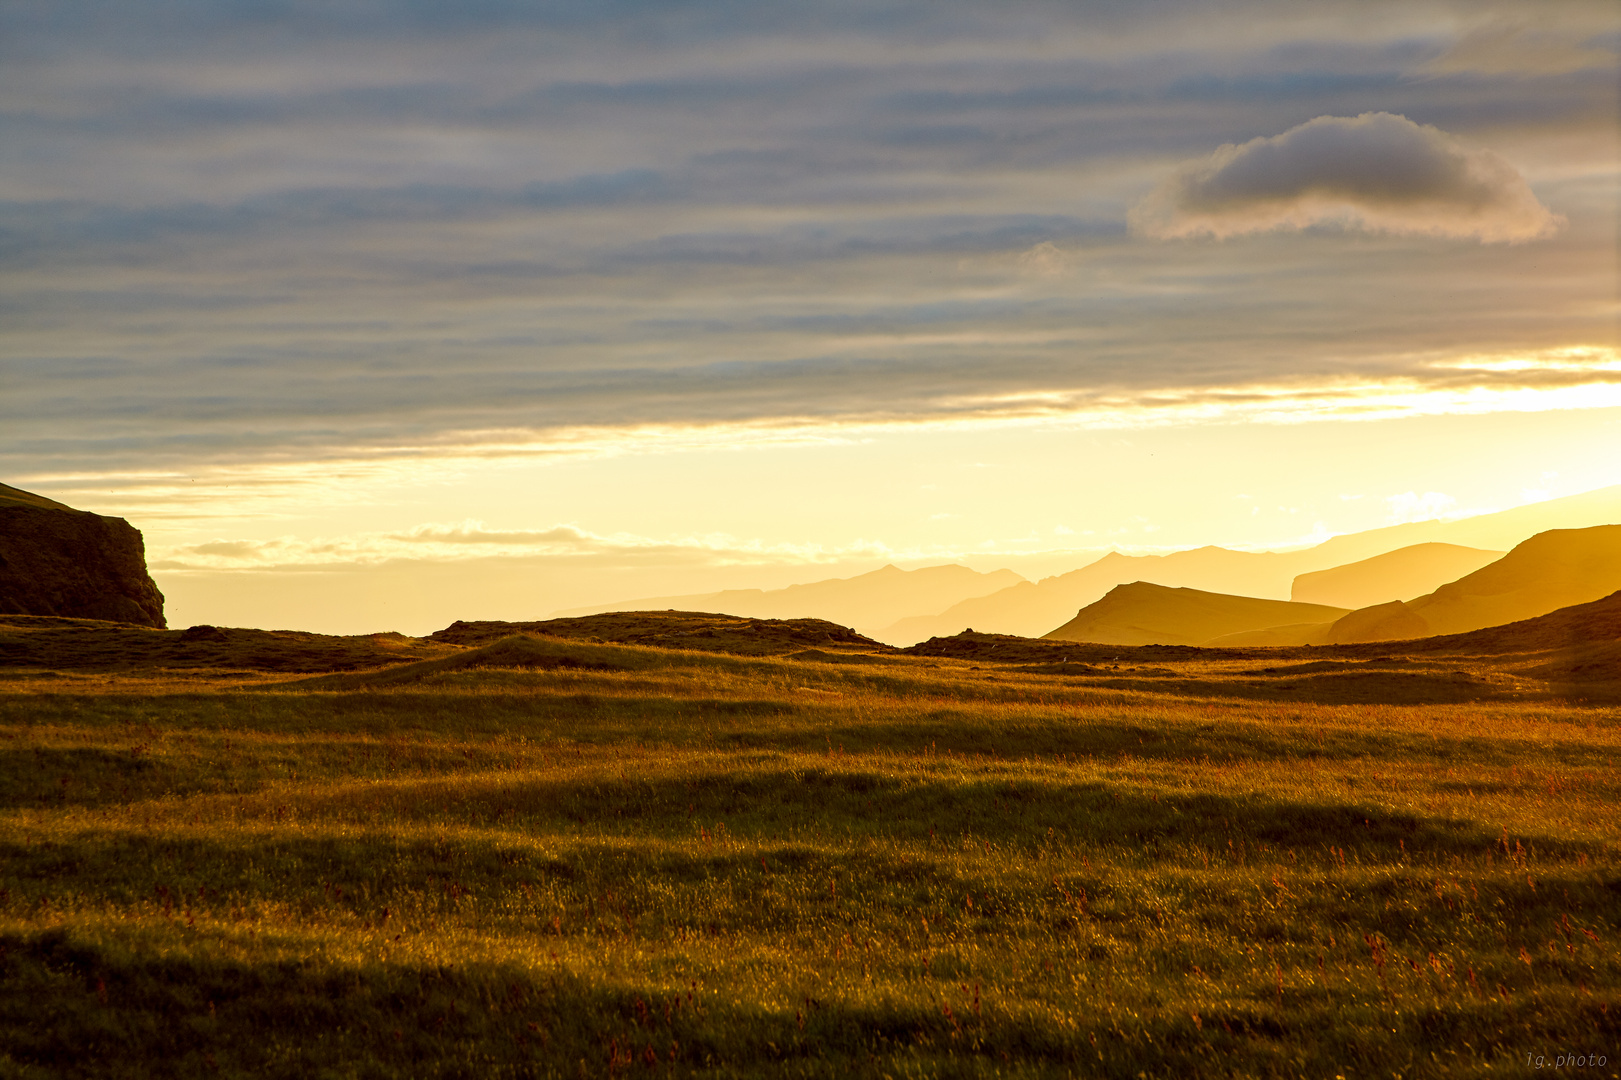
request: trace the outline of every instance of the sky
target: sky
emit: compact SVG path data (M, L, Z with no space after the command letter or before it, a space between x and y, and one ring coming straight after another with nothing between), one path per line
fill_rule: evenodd
M532 618L587 604L952 562L1037 575L1075 568L1107 550L1290 546L1404 520L1487 511L1621 483L1621 354L1617 344L1618 22L1612 2L1333 2L666 2L66 0L0 3L0 480L141 527L171 622L422 633L459 618Z

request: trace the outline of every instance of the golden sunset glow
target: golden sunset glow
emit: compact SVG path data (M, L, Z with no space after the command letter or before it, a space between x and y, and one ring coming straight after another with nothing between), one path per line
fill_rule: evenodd
M1621 370L1614 243L1618 145L1608 18L1577 3L1533 25L1507 9L1315 6L1208 23L1194 5L1147 14L1033 11L993 24L955 8L901 33L827 20L683 31L663 41L618 36L613 18L507 26L497 50L477 17L427 31L407 21L305 56L180 22L30 24L42 51L10 60L3 283L12 303L0 459L11 483L139 524L175 621L421 631L473 613L529 618L582 605L954 562L1045 575L1079 567L1108 551L1286 548L1407 519L1415 506L1452 518L1621 484Z
M15 0L0 10L0 1077L947 1080L1621 1077L1621 10L1614 0Z

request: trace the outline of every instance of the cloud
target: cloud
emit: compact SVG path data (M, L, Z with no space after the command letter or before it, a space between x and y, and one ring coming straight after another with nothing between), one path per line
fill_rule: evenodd
M1332 224L1374 232L1476 239L1485 242L1522 242L1551 234L1565 222L1541 204L1517 169L1488 150L1466 148L1446 132L1385 111L1350 117L1321 116L1273 137L1225 145L1206 158L1186 162L1131 211L1131 225L1141 234L1159 238L1212 237L1219 239L1250 233Z
M175 505L214 466L275 479L189 497L193 507L240 506L287 475L326 473L336 460L364 476L507 451L467 432L515 431L516 454L653 453L746 438L817 437L855 425L1096 414L1117 425L1261 407L1318 416L1336 400L1368 407L1409 367L1388 357L1508 353L1613 338L1613 88L1596 68L1554 78L1413 75L1507 0L1461 4L1456 19L1394 0L1245 6L1014 1L995 10L961 0L819 5L482 0L450 10L410 0L346 0L291 7L155 0L136 15L85 0L13 7L1 39L0 319L7 362L0 399L0 475L159 471L181 475L182 491L138 496ZM1159 167L1313 117L1385 108L1509 150L1573 225L1535 252L1461 245L1159 245L1131 240L1125 216ZM1548 23L1560 41L1608 42L1609 3ZM1498 386L1509 371L1413 370L1416 387ZM1322 386L1338 378L1377 388L1313 396L1290 379Z
M1040 277L1053 277L1063 275L1073 264L1073 256L1049 241L1044 241L1016 256L1016 264L1020 273Z
M763 542L719 534L658 539L629 533L598 534L567 523L540 530L494 530L478 520L455 523L430 523L403 530L314 538L290 536L250 540L217 540L157 549L150 565L154 571L240 571L349 566L373 566L396 562L459 562L478 559L550 559L602 567L627 567L640 565L731 566L793 564L828 564L859 560L929 557L933 552L902 552L879 543L859 541L841 546Z
M221 521L301 518L308 506L356 506L366 493L419 485L456 485L495 466L853 447L906 435L1030 431L1123 431L1218 425L1290 425L1580 410L1621 410L1621 349L1594 345L1495 354L1390 356L1366 369L1180 386L1056 386L1040 392L941 398L906 408L827 416L794 415L709 422L464 430L413 443L287 446L273 461L220 441L207 467L185 460L200 444L191 438L169 453L181 467L171 471L122 471L106 467L119 448L109 443L101 457L87 456L82 471L37 470L43 454L8 454L0 443L0 474L14 485L43 492L76 506L165 527L214 531ZM555 558L569 553L665 555L660 541L582 536L565 525L530 531L492 530L464 523L380 534L366 541L365 552L323 547L327 541L213 539L183 550L164 548L162 569L241 568L315 558L338 563L374 559L458 559L542 553ZM740 551L748 547L728 539L719 546ZM794 555L803 562L822 559L814 553Z
M1441 518L1456 507L1456 501L1452 496L1438 492L1426 492L1421 495L1412 491L1387 496L1388 520L1393 524L1433 520Z
M1559 27L1530 25L1524 20L1496 19L1466 32L1444 53L1424 67L1437 75L1463 72L1533 76L1559 75L1587 69L1613 67L1616 62L1615 52L1588 44L1585 26L1574 30Z

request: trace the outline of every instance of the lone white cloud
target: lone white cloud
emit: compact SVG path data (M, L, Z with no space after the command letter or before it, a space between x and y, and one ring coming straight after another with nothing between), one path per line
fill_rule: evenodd
M1131 211L1130 223L1136 233L1159 238L1226 237L1330 223L1374 232L1476 239L1485 242L1521 242L1551 234L1565 222L1541 203L1516 169L1491 151L1465 147L1445 131L1381 111L1353 117L1318 117L1276 136L1223 146L1206 158L1186 162Z

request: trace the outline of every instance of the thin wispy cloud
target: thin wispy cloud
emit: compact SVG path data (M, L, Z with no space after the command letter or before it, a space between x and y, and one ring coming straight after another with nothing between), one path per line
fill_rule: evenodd
M130 474L97 470L21 475L20 480L69 495L118 488L125 508L147 520L207 521L286 516L289 507L355 498L353 494L413 481L453 484L492 465L592 461L856 446L873 439L924 432L963 433L1029 430L1137 431L1172 427L1371 422L1428 417L1621 408L1621 351L1597 346L1495 354L1392 356L1367 373L1195 386L1117 387L1059 387L993 394L939 395L906 408L878 408L831 417L791 413L742 421L438 431L431 441L385 445L306 445L296 461L264 461L258 454L194 465L185 472ZM410 536L390 534L383 548L369 541L368 551L390 550L392 557L484 556L532 544L574 544L572 534L548 531L432 527ZM225 548L189 549L194 555L225 556ZM286 552L280 540L252 550ZM348 548L323 548L333 562ZM361 559L358 549L340 557Z
M1438 74L1470 72L1528 77L1563 74L1580 70L1612 68L1615 62L1615 53L1592 42L1603 36L1591 33L1591 27L1576 29L1561 27L1551 20L1509 16L1492 18L1464 33L1441 54L1425 66L1425 70Z
M810 544L774 544L723 535L656 538L629 533L599 534L568 523L541 530L504 530L491 528L479 520L454 523L430 523L399 531L361 533L335 537L284 536L265 539L213 540L155 550L150 567L163 571L196 571L302 569L336 566L370 566L403 561L451 562L481 559L540 559L587 565L593 568L655 564L717 567L790 564L809 565L846 563L854 560L928 558L930 553L896 550L882 543L868 542L832 547Z

